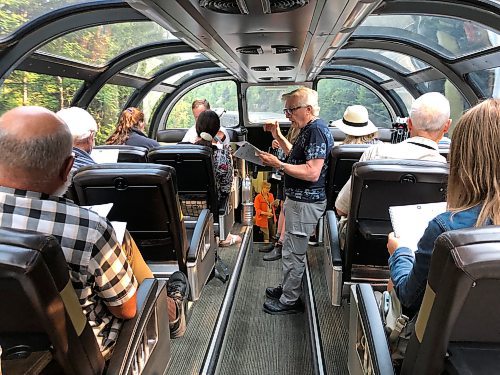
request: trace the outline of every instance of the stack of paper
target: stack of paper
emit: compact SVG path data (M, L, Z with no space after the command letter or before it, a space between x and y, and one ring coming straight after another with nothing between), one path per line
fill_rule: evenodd
M401 246L408 247L414 251L416 251L418 242L424 233L430 221L438 215L446 211L446 202L422 204L400 206L395 206L389 207L389 212L393 229L395 236L399 238Z

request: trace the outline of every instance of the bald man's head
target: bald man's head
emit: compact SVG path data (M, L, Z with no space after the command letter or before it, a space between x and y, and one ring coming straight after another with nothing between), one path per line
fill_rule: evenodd
M66 178L62 173L72 153L72 136L66 124L52 112L44 108L26 106L10 110L0 117L0 167L2 171L2 184L9 186L9 182L15 187L19 187L19 180L23 181L22 185L28 190L41 191L34 188L38 186L62 184Z

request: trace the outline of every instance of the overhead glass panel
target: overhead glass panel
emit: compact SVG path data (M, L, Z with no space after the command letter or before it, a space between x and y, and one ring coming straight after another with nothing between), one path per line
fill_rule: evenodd
M374 15L368 17L355 32L354 36L367 35L373 36L392 37L396 36L400 40L409 41L423 45L448 58L456 58L474 53L500 45L500 36L496 31L487 29L483 26L474 22L441 16L419 15Z
M367 70L381 79L381 80L386 81L391 79L390 77L382 73L372 69L367 68Z
M193 75L205 73L207 73L214 70L214 68L203 68L201 69L197 69L185 71L174 75L169 77L163 81L163 83L171 85L178 85L187 80Z
M109 135L114 131L121 112L134 89L130 87L106 84L101 89L89 105L88 110L93 116L98 124L99 128L96 138L96 144L99 145L104 144Z
M399 97L404 104L407 112L409 115L411 107L415 99L413 97L407 90L407 89L403 87L401 87L393 89L394 93Z
M469 77L481 91L484 98L500 98L500 68L494 68L486 70L469 73Z
M332 61L333 63L337 59L348 58L356 60L363 60L377 63L404 74L408 74L428 68L429 65L417 58L397 52L375 49L346 48L337 52Z
M154 22L146 21L140 22L127 22L102 25L88 28L73 32L56 39L40 48L37 52L48 54L94 66L104 66L112 59L118 55L135 48L149 43L158 42L169 40L178 40L171 33Z
M379 83L384 81L392 79L386 75L372 69L367 68L353 65L332 64L326 66L325 69L330 69L338 71L338 70L342 71L343 70L354 72L368 77L373 80Z
M170 54L152 57L133 64L121 72L148 79L154 76L158 72L177 62L189 60L199 58L204 56L199 53L173 53L175 54Z
M351 105L358 104L365 106L369 114L369 118L377 127L386 128L390 128L392 124L391 116L386 106L379 96L366 87L356 82L346 79L334 78L332 79L321 79L318 83L317 89L319 97L320 113L320 117L324 120L329 122L337 120L342 118L346 108Z
M69 106L74 95L82 85L83 81L74 79L28 72L16 70L5 80L0 90L0 114L18 106L29 105L43 106L53 111L57 111L65 107Z
M4 0L0 2L0 40L8 36L27 23L43 15L64 7L80 3L85 3L85 0Z

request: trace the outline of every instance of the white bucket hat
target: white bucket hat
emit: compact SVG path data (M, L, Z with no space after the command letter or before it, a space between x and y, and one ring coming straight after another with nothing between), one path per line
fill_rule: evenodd
M333 122L332 125L337 127L343 132L348 135L357 136L363 136L371 134L377 132L378 128L369 120L368 115L368 111L364 106L360 105L355 105L347 107L345 111L342 119Z

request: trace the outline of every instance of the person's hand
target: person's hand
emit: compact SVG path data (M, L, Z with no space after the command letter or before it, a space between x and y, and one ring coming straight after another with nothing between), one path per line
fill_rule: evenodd
M394 289L394 285L392 279L389 279L387 286L387 291L390 292Z
M388 236L387 248L390 255L392 255L396 250L396 249L400 247L399 242L399 240L396 236L395 238L394 232L390 232Z
M276 207L278 207L280 202L280 201L279 199L275 199L271 204Z
M275 156L269 153L265 152L262 152L258 154L258 156L263 163L264 165L273 167L278 169L281 165L281 161Z
M273 217L273 213L272 212L268 212L266 213L268 217Z
M279 142L275 139L274 138L271 145L273 149L277 149L280 148Z
M281 134L281 133L278 121L274 121L274 123L269 121L264 124L264 131L271 132L272 135L274 139L278 139Z

